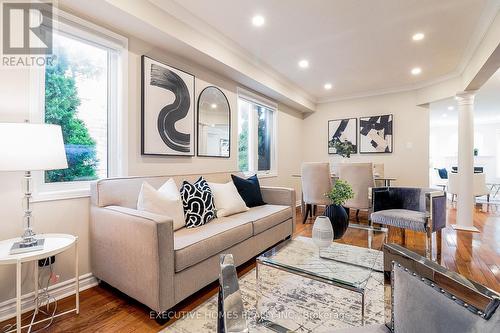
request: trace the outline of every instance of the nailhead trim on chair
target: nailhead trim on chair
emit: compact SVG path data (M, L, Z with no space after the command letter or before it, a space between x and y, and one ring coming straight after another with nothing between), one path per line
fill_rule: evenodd
M484 319L486 315L481 311L475 307L458 298L454 295L435 285L435 283L428 279L420 276L416 273L411 271L407 268L404 268L404 271L409 273L416 277L428 286L441 293L448 298L452 300L457 304L467 309L472 313L479 316ZM392 326L391 331L394 332L394 275L395 274L391 273L391 296L392 302L391 306L392 310L391 317L391 322ZM393 270L396 263L398 267L402 267L402 265L392 260Z

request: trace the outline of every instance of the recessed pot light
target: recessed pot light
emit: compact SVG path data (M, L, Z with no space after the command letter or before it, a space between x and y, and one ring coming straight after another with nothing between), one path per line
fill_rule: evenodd
M421 74L422 70L420 67L416 67L411 70L411 74L416 75L417 75Z
M309 63L308 60L304 59L303 59L299 61L298 64L300 68L304 68L304 69L309 67Z
M420 41L424 39L425 37L426 36L422 33L415 33L412 37L413 41Z
M447 109L451 111L455 109L454 108L453 106L448 106L448 108Z
M325 83L324 85L324 89L328 90L332 89L332 84L330 83Z
M255 15L252 19L252 24L257 27L260 27L264 25L265 21L264 17L261 15Z

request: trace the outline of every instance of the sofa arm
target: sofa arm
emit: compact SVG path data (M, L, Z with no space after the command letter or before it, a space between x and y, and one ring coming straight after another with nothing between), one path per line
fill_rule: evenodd
M94 275L158 312L167 310L174 305L174 279L173 220L169 217L117 206L98 207L91 205L90 246L92 269Z
M264 202L270 204L290 206L292 210L293 231L295 231L296 215L296 195L295 190L291 188L277 187L261 186L261 191L263 198Z

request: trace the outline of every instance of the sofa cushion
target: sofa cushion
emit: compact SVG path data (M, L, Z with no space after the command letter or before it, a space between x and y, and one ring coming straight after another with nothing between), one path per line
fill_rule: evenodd
M253 228L250 220L239 215L243 214L237 214L230 217L225 217L214 219L209 223L196 228L182 228L174 233L175 271L178 272L186 268L196 264L231 247L232 246L253 236Z
M371 222L376 223L383 224L416 231L425 232L427 224L427 214L423 212L416 211L403 209L389 209L375 212L371 214Z
M290 206L274 205L267 204L265 205L251 208L249 211L243 213L237 214L242 218L252 221L253 227L253 234L256 235L277 225L291 218L292 218L292 211Z
M263 200L259 181L256 175L252 176L247 179L242 178L235 175L231 175L233 181L238 191L242 198L245 202L246 206L250 208L258 206L264 205L266 204Z
M166 182L157 190L145 181L143 182L137 203L137 210L144 211L160 215L169 216L173 218L173 229L177 230L185 226L184 212L182 200L177 186L172 178L171 178Z
M194 228L206 224L215 218L215 206L212 192L206 181L202 176L193 185L187 181L184 181L180 191L184 210L186 225L187 228Z
M216 211L216 216L221 217L230 216L242 212L246 211L249 209L241 197L237 189L232 181L225 183L208 183L213 193Z

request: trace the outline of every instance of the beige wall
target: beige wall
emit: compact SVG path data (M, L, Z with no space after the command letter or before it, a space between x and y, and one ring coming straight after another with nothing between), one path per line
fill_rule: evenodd
M416 92L399 93L341 101L319 105L317 112L305 116L303 131L303 161L328 161L332 163L340 163L340 158L336 155L329 155L327 151L327 142L328 138L327 127L327 120L386 114L393 114L394 150L393 154L356 154L351 157L350 162L365 162L384 163L386 176L394 177L398 179L395 184L409 186L428 186L428 146L429 124L429 110L416 106Z
M201 173L237 170L237 92L238 84L192 63L188 63L171 54L167 53L137 39L129 38L129 87L128 148L128 165L129 175L145 175ZM196 97L207 85L218 85L227 96L231 109L231 158L185 157L163 157L141 156L140 151L140 80L141 70L140 59L143 54L160 61L189 72L196 76ZM302 124L302 114L283 105L279 105L277 142L278 177L264 178L262 182L268 185L294 186L297 182L289 176L300 167L302 148L301 142Z
M237 97L236 93L238 85L234 82L194 64L185 62L167 52L157 49L135 38L130 38L128 60L128 128L126 129L128 141L127 161L129 175L146 175L204 173L220 171L235 171L237 167ZM149 157L140 155L140 66L140 56L144 54L196 75L196 96L208 85L218 85L227 96L231 107L231 158L171 157ZM90 273L88 242L89 198L82 198L34 203L33 211L35 232L69 233L79 236L80 264L80 274ZM261 180L263 184L293 187L297 186L297 180L290 177L292 171L299 168L301 157L302 114L279 105L278 120L278 176ZM29 71L19 69L0 69L0 122L21 122L29 118ZM22 173L0 173L0 222L0 240L19 236L22 232L22 213L21 200L23 195L21 188ZM13 267L0 266L0 303L15 297L15 271ZM55 266L55 272L61 276L61 281L73 278L73 257L71 252L58 256ZM23 276L23 293L32 290L32 266L25 265Z

